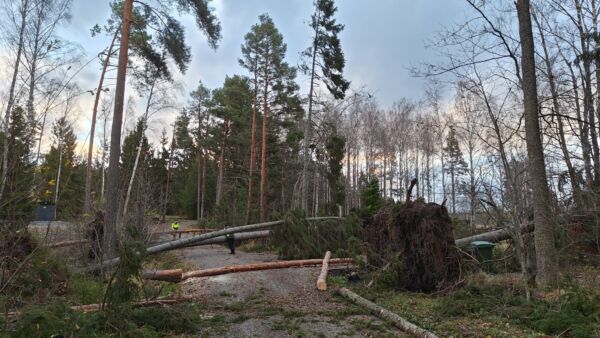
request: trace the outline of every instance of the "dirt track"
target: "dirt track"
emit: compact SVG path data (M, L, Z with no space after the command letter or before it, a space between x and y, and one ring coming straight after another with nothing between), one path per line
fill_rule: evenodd
M185 295L194 295L206 302L207 310L199 336L224 337L367 337L403 336L401 332L348 303L331 292L319 292L316 288L316 281L320 268L293 268L291 269L273 270L239 273L203 278L192 278L183 283L182 290ZM276 255L269 253L254 253L238 251L235 255L231 255L225 246L211 245L183 249L179 251L187 265L194 269L201 269L248 263L264 262L277 260ZM182 229L188 223L182 223Z

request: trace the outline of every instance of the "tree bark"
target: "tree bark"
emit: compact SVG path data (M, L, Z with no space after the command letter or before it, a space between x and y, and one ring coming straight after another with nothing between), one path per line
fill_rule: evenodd
M521 61L523 81L522 85L524 97L524 107L526 138L528 158L528 166L534 198L533 204L534 212L536 258L537 266L537 281L543 286L551 285L557 282L557 255L554 243L554 220L550 193L547 183L545 168L545 163L538 116L538 107L534 42L532 30L529 0L517 0L516 6L518 15L520 40L522 51Z
M116 81L115 100L111 134L111 141L107 188L107 194L106 213L104 231L104 242L103 256L111 258L116 256L117 238L117 225L119 205L119 167L121 147L121 132L123 116L128 55L129 39L133 0L125 0L122 24L122 29L119 53L118 71Z
M390 322L400 329L417 337L430 338L437 338L438 336L426 330L419 327L396 314L372 302L345 288L341 288L339 291L341 295L348 299L354 303L370 310L373 314Z
M105 76L113 50L115 42L119 32L118 28L114 34L108 49L106 57L103 64L98 86L95 95L94 103L93 107L88 149L87 157L85 186L84 207L84 211L89 214L91 213L91 202L92 168L93 151L94 145L95 131L97 116L97 112Z

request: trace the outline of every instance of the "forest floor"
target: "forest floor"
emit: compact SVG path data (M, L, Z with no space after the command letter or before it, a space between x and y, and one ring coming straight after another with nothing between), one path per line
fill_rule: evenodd
M350 304L330 291L321 292L316 289L316 282L320 268L295 268L230 274L205 278L192 278L181 284L181 292L187 296L193 295L198 299L204 309L201 328L198 336L225 337L396 337L405 335L394 327L369 314L364 310ZM237 251L235 255L231 255L226 247L218 245L208 245L179 250L180 257L190 269L203 269L242 264L273 261L277 260L277 255L270 253L260 253ZM181 222L183 230L188 227L189 222Z

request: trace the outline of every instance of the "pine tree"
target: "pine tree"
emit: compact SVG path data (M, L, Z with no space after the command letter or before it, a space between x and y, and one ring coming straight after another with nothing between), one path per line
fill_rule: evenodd
M293 80L295 76L295 69L287 64L284 60L287 47L283 41L283 37L276 28L271 18L264 14L259 17L259 23L253 26L250 31L245 37L245 43L242 49L244 59L239 62L254 75L255 87L262 99L261 163L260 184L259 188L260 220L265 220L267 216L267 206L266 202L267 190L267 147L269 135L269 120L288 104L287 99L297 87ZM247 209L249 214L252 195L251 179L249 179L248 197L249 201ZM251 141L250 169L253 165L253 156L252 149L254 149L253 141Z
M309 165L310 161L309 156L309 150L312 140L312 119L314 99L314 91L317 81L322 81L326 86L329 92L337 99L343 99L350 83L344 79L342 74L345 64L345 59L338 36L339 33L343 30L344 26L337 23L334 17L337 9L333 0L315 0L315 11L311 18L311 27L314 32L313 44L303 53L306 58L310 58L310 65L306 62L301 68L305 74L310 74L310 87L308 97L308 113L305 124L304 164L302 172L302 208L306 210L308 203L308 193ZM320 65L321 73L317 73L317 64Z
M107 192L109 196L107 200L104 239L104 252L106 257L114 257L116 250L116 233L118 210L118 199L114 197L118 196L119 170L119 165L121 146L121 131L123 114L126 73L128 64L129 40L135 41L136 36L130 36L133 18L133 0L125 0L122 13L121 33L118 68L116 82L114 110L111 133L111 145ZM185 71L190 59L190 49L185 43L183 27L179 22L163 10L154 12L148 4L140 3L146 13L151 12L155 14L160 14L155 23L162 25L162 29L158 35L156 43L163 46L165 50L171 57L181 71ZM176 6L179 12L189 12L195 16L198 26L207 36L211 47L216 48L216 44L220 37L220 25L208 5L208 0L180 0L170 4ZM164 60L161 54L155 54L157 60ZM165 63L164 67L157 64L157 69L168 69ZM151 48L151 44L146 44L146 49Z
M451 182L452 214L456 214L456 191L461 176L467 173L468 168L463 156L454 126L451 126L446 139L446 146L443 148L446 158L445 166L444 170L450 174Z

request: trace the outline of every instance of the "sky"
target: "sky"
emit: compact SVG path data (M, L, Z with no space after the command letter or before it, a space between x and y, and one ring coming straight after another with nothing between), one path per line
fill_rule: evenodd
M436 61L436 51L426 48L427 41L444 27L460 22L469 12L464 0L336 0L338 11L336 19L346 26L340 37L346 60L345 75L355 89L364 87L374 94L381 105L386 108L403 97L417 99L422 97L424 84L422 79L410 77L409 67L425 61ZM195 88L200 80L211 89L221 86L226 75L247 74L238 64L244 36L257 21L260 14L268 13L282 34L287 45L287 62L296 66L300 60L299 53L310 45L312 35L308 23L313 8L312 0L213 0L211 4L222 25L222 38L216 51L210 49L203 34L198 30L191 15L180 17L186 28L186 39L192 50L192 59L187 72L176 77L182 83L181 105L185 104L187 94ZM96 23L103 24L109 16L109 2L98 0L73 0L72 20L61 28L59 35L79 45L85 53L84 63L90 60L109 44L109 36L91 37L90 28ZM79 111L75 125L81 142L85 142L89 129L92 101L92 97L83 96L79 101ZM100 68L99 62L92 62L79 73L78 81L82 91L93 89L97 86ZM173 121L177 111L164 113L155 123L154 132ZM303 96L308 92L307 77L299 76L298 80ZM126 94L135 96L135 92L131 90Z

